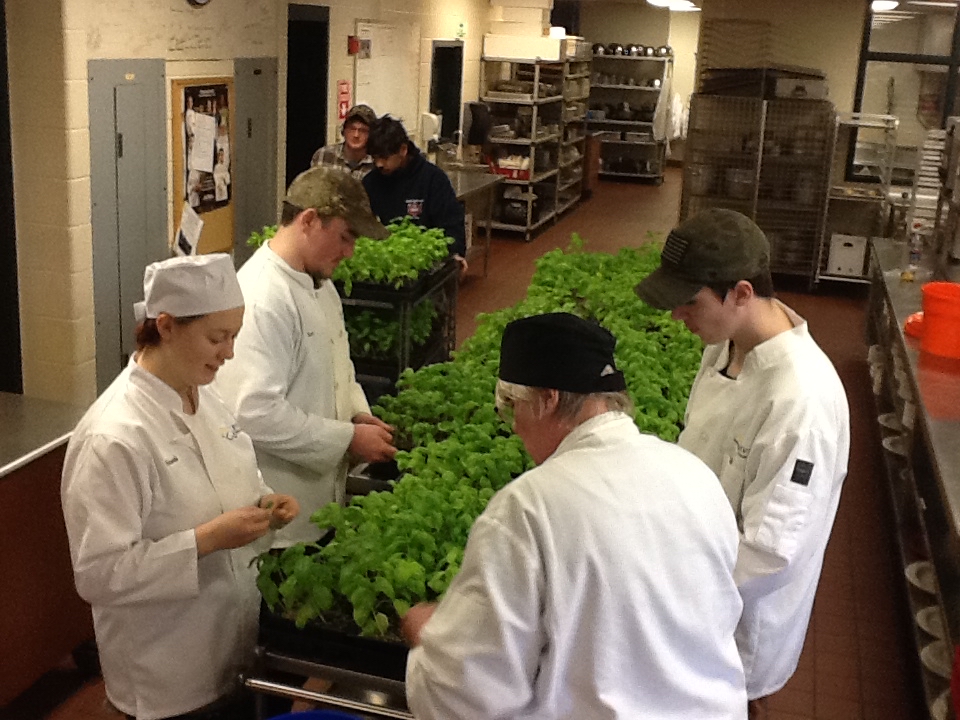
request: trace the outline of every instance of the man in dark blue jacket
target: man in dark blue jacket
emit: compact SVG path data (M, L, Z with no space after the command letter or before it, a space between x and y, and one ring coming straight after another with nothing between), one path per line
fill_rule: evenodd
M367 143L367 151L374 160L376 168L361 180L369 196L372 210L384 224L408 215L418 224L425 227L442 229L453 241L450 251L461 265L461 274L466 273L464 211L446 174L422 155L419 149L409 138L402 124L394 118L387 115L372 122Z

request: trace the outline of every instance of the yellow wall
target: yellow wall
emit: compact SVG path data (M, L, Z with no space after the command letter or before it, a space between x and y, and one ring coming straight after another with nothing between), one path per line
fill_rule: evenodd
M628 2L619 2L608 0L583 0L581 4L580 19L580 33L591 45L598 42L605 44L616 42L624 45L629 44L651 45L658 46L667 44L670 25L670 13L665 9L653 7L640 0L632 0Z
M826 72L830 99L840 111L852 111L859 58L859 49L867 3L863 0L727 0L703 0L702 22L717 19L763 20L772 23L775 33L774 49L777 55L773 60L777 62L822 69ZM737 38L729 38L729 42L737 42Z
M268 56L279 58L278 153L284 147L287 0L216 0L199 10L179 0L12 0L6 2L15 202L25 395L81 404L90 403L96 395L90 187L89 114L86 62L91 59L164 58L168 79L232 75L234 58ZM358 18L392 24L419 23L422 41L420 86L413 89L425 109L429 91L430 44L433 38L453 38L461 22L465 30L464 101L476 99L480 50L490 11L487 0L324 0L330 11L329 140L337 139L336 79L354 79L354 60L346 51L346 35L354 34ZM283 162L278 163L277 186L282 190ZM172 236L173 218L169 217L167 234Z

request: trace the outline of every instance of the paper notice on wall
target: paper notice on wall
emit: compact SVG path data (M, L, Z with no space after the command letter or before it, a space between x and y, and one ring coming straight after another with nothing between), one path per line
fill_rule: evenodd
M174 248L176 255L195 255L204 223L200 216L188 203L184 203Z
M217 136L217 120L213 116L196 113L193 119L193 139L188 156L188 169L212 173L215 154L215 144Z

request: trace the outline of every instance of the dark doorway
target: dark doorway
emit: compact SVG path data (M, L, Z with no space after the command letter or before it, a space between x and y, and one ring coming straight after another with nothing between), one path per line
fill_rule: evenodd
M0 13L0 391L18 393L23 392L19 302L14 204L7 50L6 18L4 13Z
M459 41L433 41L431 69L430 112L441 114L442 122L440 134L442 140L452 140L460 125L461 98L462 93L463 43Z
M564 27L568 35L580 35L580 10L581 4L580 0L555 0L551 11L550 22L552 26Z
M308 168L310 160L315 151L326 143L329 36L329 8L322 6L298 5L290 4L288 10L287 119L286 124L286 165L285 172L287 184L298 174Z

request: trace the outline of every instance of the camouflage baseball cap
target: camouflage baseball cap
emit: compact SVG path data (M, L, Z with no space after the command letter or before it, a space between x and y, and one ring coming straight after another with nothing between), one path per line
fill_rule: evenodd
M345 127L347 123L354 119L358 119L370 126L378 118L372 108L365 104L359 104L350 108L347 112L344 118L343 125Z
M661 254L661 266L638 284L634 290L645 303L660 309L671 310L690 301L702 288L752 278L769 269L770 247L764 232L750 219L741 213L729 209L711 208L688 219L672 230L668 236Z
M341 217L347 222L350 228L356 235L379 240L387 237L389 233L372 212L368 196L362 184L346 171L336 167L318 166L310 169L297 176L289 186L284 201L302 209L314 208L321 217Z

